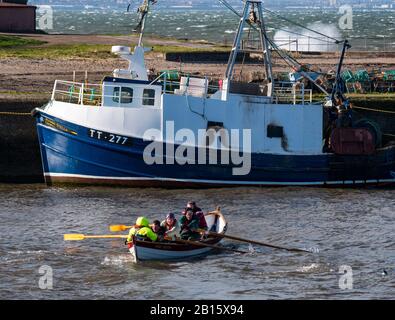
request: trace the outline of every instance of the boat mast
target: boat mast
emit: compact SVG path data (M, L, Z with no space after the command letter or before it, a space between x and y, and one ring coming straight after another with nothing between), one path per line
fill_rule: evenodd
M227 67L225 74L225 79L228 83L232 79L233 71L237 56L239 51L241 51L240 46L242 39L244 31L244 27L246 23L250 24L255 23L259 26L255 29L257 29L259 33L265 67L266 77L270 85L273 82L271 58L269 44L267 39L267 35L263 17L262 0L246 0L245 3L243 13L239 23L238 29L234 40ZM251 13L255 17L255 6L258 12L258 17L252 21L248 18ZM269 85L268 95L271 96L272 94L271 86Z
M142 41L145 28L145 24L148 14L151 1L153 4L157 1L153 0L144 0L142 4L138 9L138 11L141 15L141 18L139 23L135 30L138 30L140 27L140 34L138 44L139 47L142 47Z
M259 17L257 22L259 26L259 30L261 43L263 50L263 54L265 67L266 75L268 82L271 83L273 82L272 68L271 53L268 41L267 40L267 36L265 24L263 17L262 3L259 1L260 2L257 6Z

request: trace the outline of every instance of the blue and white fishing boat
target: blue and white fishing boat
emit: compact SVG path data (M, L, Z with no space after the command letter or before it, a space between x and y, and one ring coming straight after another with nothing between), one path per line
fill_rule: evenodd
M63 183L172 187L307 185L348 185L394 183L395 177L390 173L395 171L395 146L378 145L377 132L366 126L356 127L346 123L351 114L348 102L341 93L340 70L347 45L345 41L334 90L325 103L312 104L310 91L304 88L303 84L289 85L273 80L271 53L276 47L266 34L261 0L246 0L224 78L215 87L210 79L184 76L176 83L170 80L165 72L155 79L150 79L145 65L142 38L147 14L143 14L140 39L132 54L130 47L113 47L112 52L129 61L128 70L116 70L99 84L80 83L56 80L50 101L44 107L33 110L36 120L46 184ZM260 83L242 83L234 80L234 68L245 30L249 26L258 32L263 58L263 68L267 79ZM146 0L143 11L148 9L151 0Z

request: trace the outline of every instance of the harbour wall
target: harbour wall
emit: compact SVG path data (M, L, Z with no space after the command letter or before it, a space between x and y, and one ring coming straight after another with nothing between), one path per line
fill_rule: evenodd
M183 62L203 62L207 64L210 63L226 63L229 59L229 52L217 52L203 51L201 52L169 52L164 54L164 58L166 61ZM252 59L250 53L242 54L244 53L238 53L236 59L237 62L243 62L241 61L250 62L257 61L261 58L257 57L253 58Z
M36 129L35 120L30 114L32 109L43 105L46 101L0 101L0 182L7 183L40 183L44 182L41 163L41 159Z
M45 104L46 100L25 100L17 101L12 99L0 101L0 183L44 183L41 162L41 158L36 129L35 120L30 113L35 107L39 107ZM383 137L385 141L391 140L395 140L395 114L361 109L355 109L356 117L365 117L374 120L380 125L383 132L390 135L394 135L394 137L388 136ZM395 112L395 102L392 100L356 100L354 104L363 108L372 109L380 109L384 111Z

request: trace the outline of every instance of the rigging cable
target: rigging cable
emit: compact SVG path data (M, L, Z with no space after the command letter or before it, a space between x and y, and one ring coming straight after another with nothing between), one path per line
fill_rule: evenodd
M236 15L240 18L242 18L241 14L234 9L226 0L217 0L220 2L224 5ZM257 27L253 25L250 21L246 21L254 30L258 31ZM289 58L293 60L299 65L300 65L294 58L290 57ZM266 40L267 40L272 44L271 40L267 37L266 36ZM281 55L279 56L282 58L284 58ZM278 48L277 45L276 47ZM280 50L279 48L278 50Z
M284 60L291 68L295 69L296 68L298 69L303 65L300 63L294 58L290 55L286 53L275 44L266 34L265 37L266 39L272 47L274 51L278 54L280 58ZM217 0L220 2L224 5L236 15L241 18L242 18L241 14L236 11L226 0ZM338 43L344 42L342 41L338 41L338 40L327 36L321 33L315 31L302 25L301 24L302 27L312 31L330 39L334 39ZM320 71L316 71L310 68L305 68L309 71L327 75L327 73L323 73ZM257 31L257 27L251 24L250 21L246 21L249 25ZM289 33L292 33L299 34L293 31ZM316 38L314 39L318 39L322 42L322 39ZM326 90L323 90L324 93L327 93Z
M306 35L298 32L276 27L277 28L275 28L269 24L268 27L289 33L301 36L306 37ZM217 0L220 2L224 5L235 14L240 17L241 17L239 13L225 0ZM334 38L329 37L326 35L313 30L302 25L300 25L301 27L311 31L315 33L317 33L321 35L325 38L329 38L330 39L335 40L335 42L338 42L338 40ZM312 36L307 36L310 38L316 40L321 41L324 39L316 37ZM294 23L290 20L289 21L290 23ZM339 41L340 44L343 41ZM266 10L264 9L263 9L264 11Z
M327 38L333 40L337 44L344 42L337 39L324 34L320 32L305 26L299 23L295 22L276 13L268 9L264 8L263 9L264 11L273 15L287 22L295 25L312 32L322 36L322 37ZM224 5L230 10L237 15L240 16L240 14L226 1L228 0L217 0L220 2ZM291 33L298 34L296 35L306 36L304 35L296 32L278 28L277 29ZM318 40L322 41L322 39L316 38L314 39ZM309 37L312 38L314 37Z

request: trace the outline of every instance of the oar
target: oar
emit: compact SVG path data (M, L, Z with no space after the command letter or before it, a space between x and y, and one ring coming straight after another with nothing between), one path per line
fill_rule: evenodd
M110 231L113 232L125 231L130 229L136 226L119 225L110 225L109 228ZM150 226L152 226L151 224Z
M221 246L214 245L197 241L184 240L182 239L177 238L175 241L175 242L180 243L205 247L208 247L221 250L228 251L245 254L250 252L244 251L242 251L225 247Z
M110 227L109 228L111 232L115 232L124 231L132 228L134 226L120 225L110 225Z
M129 236L127 235L94 235L74 234L64 234L64 240L67 241L74 241L88 239L125 239Z
M288 248L274 245L256 241L247 239L245 239L229 235L220 234L215 232L208 232L208 235L210 235L222 238L226 238L238 241L245 242L258 245L279 249L285 250L293 252L306 252L310 253L312 252L307 250L295 248Z

